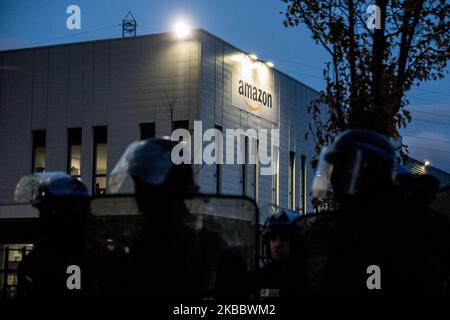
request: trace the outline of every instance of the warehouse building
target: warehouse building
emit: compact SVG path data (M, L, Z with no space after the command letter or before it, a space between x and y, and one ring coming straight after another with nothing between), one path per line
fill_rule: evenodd
M29 205L15 203L13 196L15 186L21 176L40 171L64 171L80 178L93 193L108 193L107 183L108 175L129 143L136 140L157 136L170 135L176 128L194 129L194 121L201 121L203 131L213 128L223 132L227 129L279 129L279 151L276 155L276 170L274 175L260 175L259 164L228 164L194 165L195 178L203 193L246 195L255 199L260 206L272 203L288 208L301 211L311 210L308 187L313 175L309 164L314 152L314 141L304 139L310 122L307 108L318 93L302 83L275 69L273 65L231 45L204 30L197 29L184 39L178 39L172 33L168 33L57 45L0 52L0 147L3 155L0 159L0 218L24 218L36 216ZM133 186L129 182L124 191L131 191ZM243 145L247 148L250 143L244 136Z

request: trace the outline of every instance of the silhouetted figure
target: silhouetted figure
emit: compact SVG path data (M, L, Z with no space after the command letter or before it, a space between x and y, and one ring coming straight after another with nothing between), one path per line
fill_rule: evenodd
M24 177L19 182L16 188L15 195L16 200L28 201L39 210L40 239L33 249L23 260L18 267L19 285L19 297L39 299L56 298L60 299L85 297L88 293L87 273L85 251L85 230L86 218L89 212L90 195L86 187L79 180L64 173L39 173ZM68 270L68 267L73 265L79 267L81 277L79 282L68 278L76 272ZM78 289L77 283L81 284L81 289ZM71 285L67 285L68 279Z
M219 236L211 234L200 224L200 220L188 211L184 200L198 189L193 180L192 166L186 164L174 165L171 159L171 150L178 142L161 139L151 139L143 141L132 143L125 152L113 171L109 180L110 188L113 192L118 190L127 176L131 176L134 182L136 202L144 217L142 232L137 242L131 249L131 261L128 274L130 275L128 290L127 294L133 296L166 300L197 300L202 298L211 278L208 267L215 261L211 261L214 251L221 252L226 245Z
M296 231L296 223L300 217L298 213L282 209L278 209L275 213L267 219L264 227L263 236L263 240L269 261L256 273L256 288L261 299L277 299L292 300L300 298L308 294L306 267L306 263L303 249L298 241Z
M424 239L410 224L412 211L400 189L395 183L396 160L393 148L385 137L372 131L361 129L352 129L341 134L331 146L322 150L317 173L313 183L313 195L319 197L325 194L332 194L336 209L322 214L313 225L307 234L310 263L310 280L315 277L314 281L310 281L312 289L316 294L341 296L345 295L362 296L366 295L397 296L423 295L431 274L426 270L429 256L426 250L418 250L418 243ZM373 265L378 266L381 272L381 289L369 289L367 282L369 278L368 267Z
M403 203L405 216L403 220L407 229L411 231L411 249L416 257L424 257L422 263L422 276L424 280L419 284L421 293L427 296L450 297L450 223L449 218L445 214L434 211L430 206L438 192L439 180L431 175L420 175L411 173L399 167L397 174L396 180L401 189L403 196Z

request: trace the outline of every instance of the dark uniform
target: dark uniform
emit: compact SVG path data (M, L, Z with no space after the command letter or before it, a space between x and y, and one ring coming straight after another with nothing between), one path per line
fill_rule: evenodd
M28 200L39 210L40 239L33 249L23 260L18 267L19 297L43 299L51 297L60 299L87 297L89 289L87 278L87 269L85 251L85 223L89 208L90 195L84 185L76 179L64 173L43 173L24 177L18 183L15 194L16 199L21 201ZM71 270L69 266L75 266L80 273L81 288L76 287L78 280L69 279L71 275L76 275L78 271Z
M412 174L400 168L397 175L397 183L401 188L403 195L403 203L405 216L403 220L406 228L411 231L412 246L417 262L419 257L423 257L420 261L422 277L423 281L418 286L422 295L449 298L450 293L449 289L450 271L450 221L448 216L442 213L434 211L429 205L433 201L438 190L439 182L435 177L428 175L420 175Z
M257 271L255 279L256 291L261 299L272 299L276 300L280 299L287 300L299 298L308 294L306 267L306 262L304 254L304 249L297 235L298 230L296 230L297 221L300 217L297 213L283 209L280 209L267 219L263 233L263 239L267 254L268 261L264 266ZM278 243L270 243L277 241L284 241L284 246L288 246L286 253L286 248L280 248L279 256L273 256L272 252L277 250Z
M230 260L224 259L227 245L218 234L214 234L205 227L207 221L201 217L193 215L187 210L185 203L186 198L195 193L197 188L194 182L191 165L174 165L171 159L171 151L177 142L161 139L152 139L134 143L129 146L111 174L110 188L113 192L118 191L126 176L131 176L135 186L135 200L144 219L142 231L136 243L131 247L127 295L165 300L199 300L212 293L215 280L219 283L220 296L228 296L229 288L223 279L229 276L232 269L223 268Z
M405 197L400 187L394 183L396 165L394 152L388 140L382 136L368 130L354 129L343 133L330 148L324 148L319 163L318 171L313 184L313 192L316 197L332 192L337 209L320 214L316 221L307 233L310 283L314 293L319 295L348 296L412 296L435 295L442 290L437 283L433 268L441 269L444 265L443 260L432 253L433 251L446 252L438 247L447 245L445 241L437 242L438 232L437 220L426 214L424 209ZM380 271L378 280L370 276L377 274L369 266L376 266Z

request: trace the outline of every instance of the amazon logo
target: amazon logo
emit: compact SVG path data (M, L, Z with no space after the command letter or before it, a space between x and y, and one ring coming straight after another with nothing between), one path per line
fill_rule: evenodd
M261 104L269 108L272 108L272 94L269 93L239 79L239 95L244 96L245 98L245 106L253 112L258 112L261 108ZM250 101L247 100L252 100Z

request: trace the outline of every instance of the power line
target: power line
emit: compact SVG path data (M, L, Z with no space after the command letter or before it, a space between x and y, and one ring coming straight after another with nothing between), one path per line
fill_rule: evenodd
M323 81L323 77L318 76L316 75L312 75L310 74L297 71L290 71L289 73L296 75L303 75L315 78L322 79Z
M449 96L450 98L450 94L445 93L431 90L419 88L415 88L415 90L417 90L427 92L434 94Z
M138 27L141 27L148 30L152 32L160 32L156 30L147 26L141 25L142 24L137 24Z
M413 117L411 118L417 121L420 121L430 123L438 124L446 126L450 126L450 123L446 123L432 120L421 119L419 118Z
M409 149L417 149L429 151L436 152L446 153L450 154L450 151L441 150L425 148L421 147L411 146L406 147Z
M419 139L432 141L441 142L450 143L450 140L435 139L431 138L421 137L412 135L408 135L404 134L401 136L408 137Z
M110 28L120 26L120 24L116 24L114 25L106 26L95 29L94 30L84 31L68 35L55 38L46 40L41 40L43 41L36 42L29 44L29 46L33 46L44 43L62 39L68 38L76 36L83 35L90 33L96 32Z
M320 70L321 70L322 72L323 68L318 67L305 64L292 60L276 57L272 56L262 55L263 58L273 59L275 60L282 61L287 63L292 64L303 66L309 68Z
M426 102L430 102L439 104L443 104L447 102L440 101L429 99L419 98L415 96L410 95L408 96L414 99L419 100Z
M445 116L450 118L450 115L449 115L442 113L438 113L423 111L415 109L407 108L412 111L421 113L434 115L441 116Z

